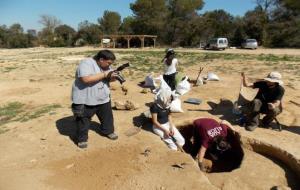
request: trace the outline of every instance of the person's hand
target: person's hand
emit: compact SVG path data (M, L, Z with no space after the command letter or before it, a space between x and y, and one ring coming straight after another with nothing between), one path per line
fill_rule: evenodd
M198 165L200 169L202 172L206 172L206 170L203 163L199 161L198 160Z
M241 77L244 78L245 78L245 73L243 72L241 72Z
M170 126L170 130L169 135L172 136L174 135L174 126Z
M164 130L164 138L169 138L170 136L170 132L168 130Z
M109 82L111 80L115 80L118 75L118 72L117 71L113 71L109 70L111 71L106 71L105 74L107 80L108 78Z
M113 72L114 71L108 70L110 71L105 71L104 73L105 79L109 79L108 80L110 79Z
M274 110L275 109L275 105L272 103L268 103L268 107L270 110Z
M110 78L112 81L117 80L115 79L119 76L119 72L117 71L113 71Z

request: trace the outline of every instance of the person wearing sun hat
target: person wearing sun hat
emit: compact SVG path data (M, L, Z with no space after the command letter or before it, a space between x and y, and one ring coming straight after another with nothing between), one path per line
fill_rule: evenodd
M242 76L243 85L246 87L257 88L258 92L256 96L253 101L249 103L248 108L246 115L246 127L245 125L246 130L253 131L259 124L259 119L260 113L266 114L262 121L263 127L268 127L273 120L274 120L276 116L282 112L282 98L285 91L283 87L283 83L281 73L274 71L270 73L266 77L253 83L249 83L246 78L244 73L241 74Z

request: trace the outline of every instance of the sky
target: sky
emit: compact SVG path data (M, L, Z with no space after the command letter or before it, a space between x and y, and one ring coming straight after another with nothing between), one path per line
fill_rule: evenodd
M130 8L130 3L133 3L137 0L0 0L0 25L10 26L15 23L21 24L25 31L28 29L33 29L40 30L43 26L39 23L40 15L49 15L54 16L59 19L62 23L70 26L77 30L79 23L85 20L93 23L97 23L97 19L103 16L103 12L106 10L118 12L122 18L133 14ZM235 16L242 16L249 10L253 10L255 6L254 0L204 0L205 4L200 13L204 13L206 11L211 11L217 9L223 9L231 14Z

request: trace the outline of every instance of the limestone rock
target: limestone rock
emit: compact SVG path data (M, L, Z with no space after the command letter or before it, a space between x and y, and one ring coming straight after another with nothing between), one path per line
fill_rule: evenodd
M139 108L139 105L128 100L124 103L124 102L115 101L114 104L115 109L120 110L135 110Z
M128 94L128 88L126 86L122 86L121 89L125 96L126 95Z
M139 108L139 105L128 100L127 100L125 104L126 109L129 110L135 110Z
M117 101L114 102L114 107L118 110L125 110L126 108L124 103Z
M150 92L150 90L146 88L142 89L141 93L148 94L146 93Z

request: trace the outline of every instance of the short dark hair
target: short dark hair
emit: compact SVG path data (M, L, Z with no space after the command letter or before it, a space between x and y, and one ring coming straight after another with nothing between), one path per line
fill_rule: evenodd
M166 53L165 58L169 58L173 59L175 56L175 51L172 49L170 48L166 50Z
M109 50L100 50L94 57L95 60L97 61L102 58L102 59L107 60L115 60L116 58L113 52Z
M221 151L225 151L231 148L231 146L229 142L227 141L225 137L221 136L218 136L213 139L213 140L216 146L217 150Z

